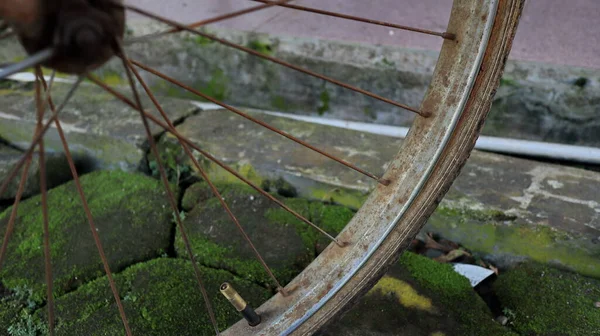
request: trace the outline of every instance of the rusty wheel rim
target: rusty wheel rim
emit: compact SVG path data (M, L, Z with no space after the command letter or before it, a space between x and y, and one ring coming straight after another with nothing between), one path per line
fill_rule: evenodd
M339 162L379 182L376 188L352 220L337 237L330 237L332 243L300 274L284 287L273 277L280 292L255 310L261 315L261 323L251 328L244 319L222 332L215 326L215 333L226 335L283 335L312 333L342 308L334 302L340 302L344 305L378 275L373 270L366 275L359 275L392 234L397 236L398 248L412 238L436 205L444 191L417 201L426 185L436 183L434 187L441 190L448 187L456 176L450 170L443 179L432 182L431 176L451 142L468 103L488 52L488 43L495 30L503 27L497 20L499 7L508 12L507 5L519 6L520 0L455 0L446 32L436 34L445 38L431 84L420 107L414 108L390 101L390 103L418 114L399 152L387 169L383 177L378 177L341 160ZM161 124L145 113L134 84L134 75L160 110L160 106L142 80L134 66L153 72L142 64L126 58L118 40L110 52L121 57L134 93L134 100L112 93L140 112L148 131L148 118L174 134L185 148L199 149L179 136L166 116L166 123ZM295 69L338 85L386 101L386 99L323 76L301 69ZM40 47L29 50L37 53L24 67L39 64L41 59L48 59L49 52ZM38 126L41 134L34 137L34 145L41 142L43 132L53 120L60 129L57 116L42 127L41 118ZM97 62L88 62L83 66L74 67L72 73L87 74L88 70L97 66ZM131 334L115 288L112 293L117 301L127 335ZM154 15L134 7L123 6L118 2L117 9L127 8L149 16ZM473 129L484 120L485 113L470 122ZM287 1L270 2L261 0L265 7L279 4L284 5ZM174 31L191 29L172 21ZM206 300L206 293L198 276L199 285ZM305 143L301 144L318 152L318 148ZM47 99L53 113L57 114L51 100ZM222 106L238 114L233 107L223 104ZM268 267L256 250L258 257L269 272ZM463 148L462 153L467 154L473 148ZM231 214L232 218L244 233L235 216ZM293 141L298 141L282 132L278 132ZM375 269L382 269L385 265L381 262ZM102 86L93 76L88 78ZM216 197L220 195L211 183ZM397 251L388 252L390 259ZM230 212L225 202L221 202L226 210ZM44 104L39 105L40 112L44 110ZM208 181L208 177L199 169L201 174ZM111 271L105 266L109 277ZM90 226L94 227L90 216Z

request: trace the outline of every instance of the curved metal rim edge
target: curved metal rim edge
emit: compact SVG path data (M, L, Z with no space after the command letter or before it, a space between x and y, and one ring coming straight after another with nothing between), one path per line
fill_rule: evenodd
M286 330L280 335L285 336L289 335L320 309L360 270L373 254L385 240L413 202L420 191L429 178L442 153L451 137L464 108L472 91L474 83L485 53L491 33L491 29L495 21L496 12L498 5L498 0L492 0L490 4L489 18L494 18L487 21L485 27L483 40L478 51L478 55L469 75L468 86L460 100L458 111L455 113L448 131L445 135L433 159L427 168L426 172L399 213L390 224L384 234L369 250L363 259L348 273L314 306L304 315L296 321Z

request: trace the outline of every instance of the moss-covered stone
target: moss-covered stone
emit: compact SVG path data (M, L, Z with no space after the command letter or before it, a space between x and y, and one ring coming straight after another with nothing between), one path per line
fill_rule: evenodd
M465 208L456 208L445 206L440 206L428 221L425 230L433 231L442 235L446 238L460 243L472 250L484 255L493 256L494 261L502 266L508 266L507 259L529 259L544 263L553 263L589 276L600 277L600 260L592 253L599 248L587 239L578 235L544 226L527 225L521 221L516 221L514 216L509 216L500 211L492 210L477 210Z
M45 160L46 170L46 179L48 188L52 188L68 181L72 178L66 159L64 155L55 155L48 153ZM10 148L0 147L0 181L4 182L23 155L23 152ZM34 155L29 168L24 189L22 195L23 199L39 193L40 174L39 165L39 156ZM14 200L18 191L23 168L21 168L16 175L8 185L6 192L0 196L0 200Z
M298 194L296 188L281 177L275 180L265 180L261 187L266 191L276 193L284 197L296 197Z
M13 295L0 299L0 336L10 336L8 328L13 326L13 330L19 322L21 314L26 308L23 302L16 299Z
M248 187L236 184L217 184L223 197L256 247L281 283L285 284L301 271L328 242L326 238L293 215ZM188 204L189 200L205 200L186 215L185 225L194 252L198 261L204 265L228 270L242 277L267 285L273 284L239 230L207 187L201 184L190 188L184 198L184 203ZM286 205L325 230L333 234L341 230L354 214L345 208L295 198L282 200ZM188 255L179 230L174 247L178 255L184 257Z
M273 48L272 42L267 39L263 38L262 39L258 39L250 40L248 43L248 48L249 48L256 51L260 53L268 56L272 55L274 51Z
M496 323L482 299L473 291L468 280L455 272L450 265L438 263L425 257L407 252L401 256L399 263L392 268L346 316L327 331L327 335L405 335L409 336L434 335L507 336L516 334Z
M502 304L506 307L505 312L512 318L510 322L513 329L523 335L535 335L544 336L559 335L572 336L600 334L600 310L593 305L600 300L600 281L591 279L572 273L561 271L548 266L535 263L526 263L502 274L494 285L495 290Z
M366 192L336 187L331 187L327 188L326 185L318 185L309 189L307 197L314 200L318 200L324 202L328 202L341 205L353 209L358 210L366 200L368 196Z
M135 265L114 276L133 335L210 335L215 333L211 323L190 262L182 259L160 258ZM123 326L111 291L106 277L102 277L81 287L76 291L57 299L56 303L57 329L57 334L78 336L82 335L99 336L124 334ZM225 271L201 268L201 277L214 311L218 326L222 330L242 318L219 292L219 286L224 282L230 282L252 306L258 306L271 296L268 290L237 277ZM45 319L45 310L39 310L35 317Z
M96 172L82 177L81 182L101 241L111 269L116 272L133 263L160 255L170 246L172 211L168 208L164 192L158 181L141 175L115 171L113 172ZM55 295L60 295L75 288L89 280L104 275L104 270L74 183L70 182L48 192L49 224ZM22 288L31 289L34 302L41 303L45 296L45 279L42 232L43 224L40 195L20 203L13 233L7 249L7 256L0 274L3 283L8 289ZM12 207L0 214L0 235L4 235Z

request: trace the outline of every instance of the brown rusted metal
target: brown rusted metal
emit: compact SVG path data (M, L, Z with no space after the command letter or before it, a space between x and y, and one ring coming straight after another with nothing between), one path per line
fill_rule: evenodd
M133 64L147 71L188 91L214 103L238 115L289 139L324 156L325 156L341 164L362 174L379 182L380 184L385 185L389 182L380 178L373 174L324 151L308 143L255 118L244 112L234 107L217 100L168 76L134 60L130 60Z
M98 251L114 298L127 336L132 336L132 333L116 285L114 281L110 267L101 242L95 222L92 215L83 189L80 182L78 173L72 156L61 124L58 118L59 110L63 108L70 96L68 95L64 102L58 110L53 108L51 104L51 108L56 128L63 147L64 152L72 175L75 186L80 198L90 229L93 238ZM81 77L70 91L71 95L81 82Z
M267 192L221 161L179 133L172 124L166 124L144 110L145 116L156 124L172 134L188 146L202 154L205 157L230 173L240 180L254 189L303 222L312 227L327 237L341 247L349 246L349 242L341 241L334 237L312 222L301 215ZM132 108L137 109L135 105L131 100L98 79L94 76L90 75L87 77L93 82Z
M292 64L271 56L262 53L253 49L236 44L224 39L192 29L187 26L160 16L137 7L129 5L123 6L130 10L164 23L171 25L178 28L206 38L227 46L264 59L286 67L320 79L336 85L362 94L367 96L387 103L406 110L416 113L425 118L431 117L431 112L424 110L420 110L410 106L406 105L357 87L350 85L346 83L298 66Z
M43 223L43 239L44 257L46 288L46 303L48 314L48 331L50 336L54 336L54 326L55 322L54 317L53 278L52 273L51 258L48 208L47 195L47 183L44 140L42 138L39 143L39 164L40 188ZM37 66L35 70L36 78L35 86L36 90L37 124L36 132L40 132L43 126L43 120L45 112L41 94L41 87L43 86L45 91L48 91L48 87L46 84L41 67ZM49 102L48 102L53 110L55 106Z
M275 296L257 309L257 313L270 313L257 328L252 329L242 320L225 331L224 335L260 334L265 335L308 335L314 333L343 308L366 291L382 273L386 266L392 264L397 254L418 231L450 185L470 151L475 141L479 124L488 108L499 77L497 72L481 87L472 84L486 79L489 75L479 70L481 64L502 70L495 61L507 57L512 37L505 35L514 33L521 0L466 0L455 1L448 30L459 36L456 41L445 41L429 90L422 105L435 114L435 118L417 118L399 153L392 161L384 176L392 181L388 187L377 187L351 221L340 234L339 238L352 237L378 237L360 241L343 250L332 244L297 277L289 285L299 285L297 292L284 302ZM464 105L465 101L472 98L474 106ZM465 123L455 122L459 117ZM495 15L499 3L499 15Z
M332 244L301 274L287 288L295 287L298 291L283 299L277 295L259 308L257 312L269 312L264 322L253 330L239 323L228 330L226 335L266 334L311 333L362 291L370 279L376 279L381 266L389 263L395 253L419 227L433 209L468 154L478 131L477 124L481 122L492 96L495 83L500 78L496 67L507 56L510 43L501 37L514 31L514 17L504 17L517 11L510 8L522 4L522 0L499 0L500 15L488 48L479 41L479 35L485 33L484 27L490 20L494 20L493 13L483 9L496 0L465 0L455 2L449 30L454 32L461 38L456 41L445 41L432 85L422 106L436 114L436 118L418 118L404 144L403 151L394 159L385 175L389 182L387 188L378 186L365 205L340 235L343 240L352 237L369 237L347 249L342 249ZM374 250L377 255L371 256L372 244L379 243L379 237L385 238L381 247ZM477 65L475 59L484 52L486 57L482 68ZM471 97L469 77L476 79L475 90ZM460 117L464 107L462 103L465 97L469 99L464 116ZM420 203L407 209L403 207L416 199ZM441 152L444 156L432 166L430 160L437 160ZM138 96L137 110L143 112ZM355 269L355 265L365 262L363 267ZM324 307L318 306L322 301L327 299ZM460 119L456 124L457 112ZM460 128L454 132L453 126Z
M213 308L202 280L200 270L180 215L175 198L160 156L150 129L147 119L144 114L144 110L138 93L134 81L130 68L131 64L123 51L121 45L117 45L116 51L121 59L132 91L134 96L136 109L140 114L151 150L157 162L161 179L165 187L170 205L175 214L176 221L194 271L196 279L211 321L215 331L216 335L220 334Z
M383 21L370 19L334 12L309 7L290 4L278 4L278 6L307 12L350 20L393 28L403 30L441 37L445 39L454 40L456 35L446 32L440 32L397 24ZM274 1L262 0L250 0L267 4L274 4Z
M250 247L265 271L275 284L278 291L285 292L282 286L246 232L235 215L234 215L229 206L225 201L221 194L206 173L197 160L188 146L184 141L180 140L179 141L186 154L200 174L203 179L207 182L215 198L218 199L222 207L233 222L244 239ZM135 68L131 63L127 62L130 69L144 89L146 93L153 103L163 118L167 123L169 128L174 129L174 127L167 114L162 107L151 90ZM143 117L145 112L141 109L140 111Z

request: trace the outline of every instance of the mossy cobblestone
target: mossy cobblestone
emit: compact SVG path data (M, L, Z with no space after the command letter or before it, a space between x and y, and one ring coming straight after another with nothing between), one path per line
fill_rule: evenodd
M81 177L81 183L89 205L90 210L111 269L117 271L133 263L156 257L168 249L170 241L171 219L171 212L166 205L166 197L158 181L138 174L131 174L118 171L111 172L97 172ZM104 275L104 270L76 189L73 181L49 191L48 196L50 237L55 295L61 295L92 279ZM5 287L11 290L21 287L31 289L34 301L41 303L45 295L45 275L42 243L43 223L41 205L41 197L37 195L21 203L18 210L13 234L7 249L7 257L0 273L0 278ZM0 213L0 236L4 236L12 208Z
M215 333L205 307L205 303L198 289L191 263L183 259L160 258L135 265L114 276L133 335L210 335ZM75 292L67 294L56 301L56 310L57 320L56 331L61 335L80 335L99 336L118 335L123 333L123 326L106 277L102 277L83 286ZM257 305L270 297L270 292L261 287L236 277L225 271L200 267L202 279L215 313L218 327L222 330L240 319L239 314L219 292L219 286L224 282L231 282L250 304ZM45 310L40 308L35 316L39 319L46 319Z
M600 301L600 281L595 279L587 278L574 273L561 271L540 263L525 263L501 275L495 285L495 291L511 318L510 324L513 329L522 335L552 336L556 335L573 336L593 336L600 335L600 308L595 307L595 303Z
M338 322L333 325L324 334L328 336L346 335L351 336L373 335L386 336L401 335L412 336L433 335L456 336L460 335L479 336L516 336L517 334L495 322L484 301L473 291L468 280L455 272L449 264L442 264L422 256L407 252L401 256L400 260L369 293Z
M285 284L303 269L328 242L314 229L249 187L236 184L217 184L218 188L225 200L256 247L281 283ZM184 198L184 204L190 200L205 200L186 214L185 225L197 262L211 267L229 270L239 276L269 286L272 282L239 230L206 185L199 184L189 188ZM344 207L313 202L298 198L283 198L276 195L290 208L332 234L339 232L353 216L353 212ZM175 244L177 255L184 258L188 256L180 231L178 231Z

